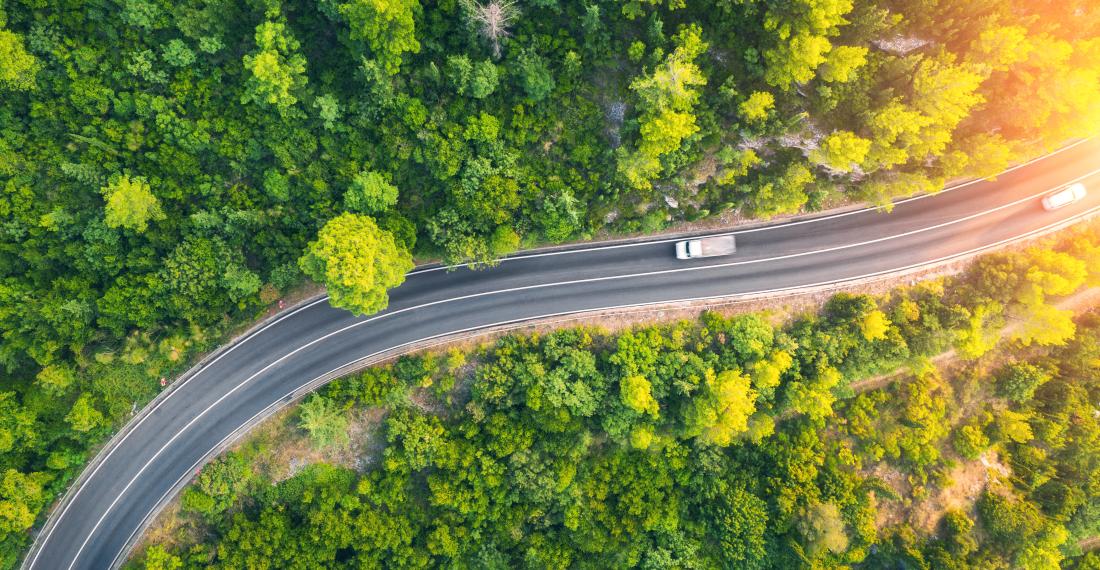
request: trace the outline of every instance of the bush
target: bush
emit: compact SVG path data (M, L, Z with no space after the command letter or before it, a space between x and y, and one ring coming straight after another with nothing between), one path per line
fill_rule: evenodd
M991 442L980 425L974 424L969 424L958 427L955 432L952 442L954 448L959 455L970 460L976 460L990 446Z
M348 419L344 410L339 408L329 399L319 394L313 394L299 407L299 426L307 432L315 446L319 448L338 447L345 447L349 444L348 427Z
M208 519L214 519L231 508L248 488L255 475L244 457L238 453L230 452L224 457L210 463L202 469L193 486L186 490L181 498L183 510L197 513Z
M403 396L405 387L394 374L392 367L370 367L361 373L353 376L335 381L326 389L327 396L344 407L354 404L366 406L377 406L395 403Z
M1051 379L1050 371L1028 363L1015 363L1006 366L999 371L996 376L996 385L998 394L1015 402L1020 403L1031 400L1036 390Z

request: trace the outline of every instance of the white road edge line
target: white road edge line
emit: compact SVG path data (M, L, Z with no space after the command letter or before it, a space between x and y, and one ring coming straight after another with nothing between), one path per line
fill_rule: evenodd
M413 309L489 295L544 288L658 275L725 268L736 266L762 263L807 256L854 248L910 236L935 230L981 217L1031 201L1053 190L1049 189L986 210L937 224L883 237L837 246L763 258L731 262L627 274L598 277L522 286L472 294L445 299L399 310L388 314L394 314ZM1100 174L1099 168L1070 181L1071 183Z
M1038 234L1063 225L1069 225L1100 211L1100 205L1078 215L998 242L925 262L894 269L870 273L834 281L825 281L811 284L729 295L719 295L654 302L627 304L596 308L552 313L531 317L504 321L442 333L404 343L357 358L316 377L278 398L246 421L242 426L251 424L255 419L264 415L272 408L292 397L303 389L340 370L389 352L398 351L406 347L441 338L479 330L487 330L518 323L539 321L545 319L594 311L608 311L673 303L703 301L745 296L762 295L792 290L827 286L879 276L884 274L907 271L922 266L941 263L959 257L963 257ZM160 497L155 505L160 505L182 480L186 479L214 453L234 437L236 429L208 451L176 480L171 489ZM155 508L144 516L141 524L128 538L125 544L129 543L159 509ZM123 549L112 562L112 567L116 567L120 557L127 553Z
M128 439L129 435L135 431L173 395L181 389L194 378L252 338L273 326L323 301L327 300L327 296L306 303L280 316L259 328L248 333L245 337L234 343L211 361L203 364L178 385L173 385L170 392L163 398L155 402L152 408L142 412L136 423L131 426L124 426L121 436L117 441L108 441L106 455L102 457L87 476L81 476L84 480L65 504L60 514L52 520L60 521L68 511L87 483L110 458L117 449ZM30 568L35 564L43 548L51 537L57 523L46 528L46 532L40 541L34 541L38 546L26 567Z
M178 386L173 387L172 391L147 412L143 412L136 425L127 427L120 440L107 442L108 452L95 466L90 474L84 478L85 483L98 472L99 467L109 459L117 447L124 443L131 432L135 430L153 413L185 385L230 352L273 325L293 315L328 299L326 294L307 304L297 308L259 329L233 344L225 352L190 375ZM1046 154L1006 169L990 177L971 180L947 187L935 193L923 194L894 202L894 206L938 195L976 184L1014 171L1040 161L1050 158L1088 142L1092 139L1082 139ZM619 248L674 242L682 238L665 239L573 249L512 257L499 260L503 262L555 255L573 254ZM736 231L712 235L725 235L755 232L824 221L880 209L876 205L852 211ZM32 547L33 555L26 567L31 568L37 562L42 546L51 538L56 522L48 527L40 543L37 539ZM406 276L468 266L468 264L449 266L430 267L411 271ZM83 482L67 502L54 522L64 517L70 505L84 488Z
M621 275L525 286L472 294L422 304L371 317L326 334L303 345L284 355L250 376L217 399L169 439L127 484L99 519L78 550L69 566L71 570L85 547L115 505L152 462L185 431L214 407L267 370L300 351L332 336L373 321L410 311L440 304L497 294L557 286L564 286L583 283L721 268L791 258L852 248L933 230L979 217L1032 200L1066 184L1062 183L1055 187L984 211L932 226L863 242L781 256L736 262ZM1100 173L1099 168L1069 181L1071 183L1088 178Z
M65 517L69 507L84 488L87 481L94 477L103 463L107 462L122 443L166 402L189 382L231 352L272 326L328 299L328 295L324 295L274 320L263 327L252 332L247 336L234 344L215 359L203 365L194 373L189 375L182 384L173 387L172 391L140 418L134 426L126 428L121 439L108 442L109 449L106 456L102 458L84 479L85 483L80 485L57 517L52 519L55 524L48 526L42 540L35 540L35 546L38 546L26 568L33 568L47 541L51 538L59 520ZM601 246L556 252L508 257L499 261L519 260L534 256L570 253L578 253L619 248L626 246L669 242L678 240L670 239ZM878 207L869 207L856 210L838 213L834 215L776 224L771 226L739 231L746 232L793 226L798 224L829 220L852 215L856 213L879 209ZM1089 141L1091 139L1084 139L1062 147L1050 153L1033 158L1029 161L1008 168L994 176L1000 176L1065 152ZM989 178L976 178L956 185L947 187L934 194L923 194L894 202L895 206L911 201L945 194L950 191L984 182ZM444 270L449 266L429 267L409 272L408 275ZM1080 178L1089 177L1094 172ZM453 266L459 267L467 264Z
M966 181L943 188L936 192L920 194L892 202L893 207L911 202L942 195L946 193L996 178L1032 164L1055 156L1092 140L1092 138L1080 140L1044 155L1013 166L990 176ZM620 243L591 247L579 247L539 253L523 254L499 259L498 262L518 261L535 258L573 254L667 243L684 240L684 235L680 237ZM832 220L857 214L881 210L882 206L868 206L859 209L786 222L780 222L773 224L724 232L708 233L704 235L736 235L766 231ZM418 274L468 267L471 263L463 263L454 265L430 267L414 270L406 276Z

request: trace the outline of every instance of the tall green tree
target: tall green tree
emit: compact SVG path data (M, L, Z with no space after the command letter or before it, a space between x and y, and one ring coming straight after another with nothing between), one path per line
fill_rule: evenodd
M398 188L392 184L380 173L372 171L360 171L353 179L344 197L344 204L347 209L353 212L368 214L373 213L381 213L396 205L398 198Z
M751 388L750 378L735 370L729 370L707 379L700 393L695 396L687 408L684 421L686 433L689 437L697 435L705 442L720 446L729 446L733 441L734 437L748 430L748 419L756 410L757 392Z
M840 27L848 23L844 16L853 10L852 0L796 0L783 3L760 3L767 4L764 20L764 29L773 34L774 44L763 52L766 65L764 77L769 84L785 91L789 90L796 84L805 83L813 79L817 68L827 61L832 44L829 38L838 34Z
M646 413L656 418L659 413L659 404L653 397L651 393L651 385L648 380L641 376L626 376L620 382L620 396L624 405L638 413Z
M36 58L27 52L20 36L8 30L0 29L0 87L16 91L25 91L35 88L35 77L40 65Z
M0 537L15 532L23 532L31 527L39 510L44 506L47 497L44 491L44 487L52 477L46 473L35 473L25 474L13 469L7 469L0 480Z
M872 141L860 137L849 131L835 131L823 139L819 148L810 153L810 160L816 163L840 172L849 172L859 167L866 157L872 145Z
M287 28L284 22L265 21L258 25L255 32L255 51L243 56L243 65L249 74L246 87L240 98L243 103L253 102L271 106L285 112L298 101L300 91L307 83L305 58L298 52L300 45Z
M105 222L110 227L121 227L141 233L147 229L149 221L156 221L164 219L165 215L155 195L151 192L150 187L145 179L138 177L131 178L127 174L115 178L106 186L101 189L106 198Z
M638 96L641 113L640 122L640 141L636 150L619 154L619 171L635 189L647 189L651 187L651 179L659 173L661 156L679 149L683 140L699 130L692 110L699 96L696 88L706 84L706 78L693 60L706 50L707 44L702 41L701 30L698 26L690 26L681 31L676 37L677 47L651 75L635 79L631 84L631 88Z
M388 304L387 290L401 284L413 266L411 254L396 243L392 234L379 228L372 218L358 214L344 213L328 221L320 231L316 240L310 243L305 253L299 260L299 265L305 274L326 286L333 305L347 309L357 314L370 314L384 309Z
M421 11L419 0L354 0L339 5L339 12L347 21L350 27L352 39L362 41L369 47L371 52L389 74L395 74L400 70L403 54L420 52L420 44L416 38L414 18Z
M350 441L348 434L348 420L346 415L327 398L314 394L299 407L299 426L307 432L315 446L319 448L338 447L346 447Z

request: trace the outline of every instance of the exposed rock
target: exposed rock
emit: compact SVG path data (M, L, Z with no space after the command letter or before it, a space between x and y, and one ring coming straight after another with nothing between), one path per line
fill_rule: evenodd
M626 106L625 102L617 101L612 103L607 110L607 118L615 127L619 127L623 122L625 116Z
M738 150L744 151L745 150L759 150L766 146L769 140L764 137L756 137L754 138L745 138L740 141L737 146Z
M776 140L782 146L790 148L796 148L802 151L806 154L820 147L820 141L825 137L825 133L820 130L814 125L807 122L803 130L796 132L789 132L779 136Z
M904 55L913 51L921 48L931 43L932 41L920 38L899 36L886 40L876 40L871 43L880 50L897 55Z
M618 148L621 144L621 136L620 131L625 117L626 109L626 104L622 101L614 101L608 107L605 114L608 124L606 131L611 148Z

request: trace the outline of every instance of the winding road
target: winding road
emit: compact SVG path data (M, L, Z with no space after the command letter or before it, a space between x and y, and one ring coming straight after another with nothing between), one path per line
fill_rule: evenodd
M391 292L390 309L368 317L354 317L319 298L289 310L238 340L175 384L137 416L99 455L51 514L22 567L41 570L100 569L120 566L140 532L210 456L253 424L297 396L348 367L438 338L512 323L584 311L782 291L854 280L937 263L999 246L1100 212L1100 140L1089 140L1002 173L997 180L966 183L933 195L900 200L891 214L864 209L736 230L738 253L730 257L683 261L674 259L672 239L586 245L562 250L533 251L509 258L493 269L477 271L424 267L409 273L406 283ZM1041 195L1072 181L1083 181L1091 190L1084 200L1051 213L1041 209Z

